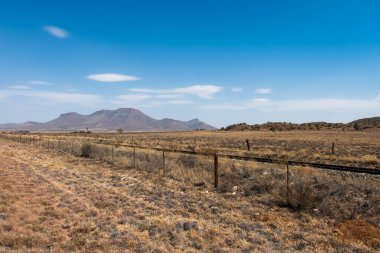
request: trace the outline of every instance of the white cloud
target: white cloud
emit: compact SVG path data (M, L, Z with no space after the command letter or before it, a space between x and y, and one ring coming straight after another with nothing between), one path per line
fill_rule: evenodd
M123 95L117 96L117 100L112 103L121 104L135 104L152 98L152 96L151 95L143 94L126 94L128 95Z
M182 99L184 100L175 100L159 101L155 101L150 104L154 105L180 105L193 104L194 102L190 100Z
M222 87L211 85L192 85L194 86L182 87L184 88L164 89L139 89L133 88L128 91L134 92L149 93L170 94L185 94L199 96L199 97L208 99L213 98L213 94L214 95L222 90Z
M166 105L180 105L191 104L194 102L190 100L185 98L181 99L178 99L183 97L181 95L173 94L161 94L157 95L149 94L127 94L125 95L121 95L116 97L116 100L111 103L118 104L131 105L138 106L142 106L146 107Z
M23 85L14 85L13 86L9 86L7 87L11 89L22 90L28 90L33 89L29 86Z
M94 106L102 101L102 97L98 95L90 94L78 93L56 92L45 91L23 90L4 90L0 92L0 93L4 94L8 97L13 97L17 98L19 97L24 98L39 99L35 102L39 103L58 104L71 104L85 106Z
M168 99L173 99L182 98L185 96L178 94L160 94L156 96L157 98Z
M255 90L255 93L258 94L270 94L272 93L272 89L268 88L259 88Z
M51 83L43 81L36 80L33 80L29 81L29 84L36 85L50 85Z
M132 92L145 93L156 93L157 91L158 90L148 89L132 88L128 90Z
M290 100L278 101L273 109L277 111L322 111L349 112L377 109L380 111L380 101L377 99L362 100L356 99L312 99L310 100Z
M224 104L208 105L201 106L201 109L221 110L241 110L245 108L243 106L229 103L222 103Z
M102 74L95 74L87 76L87 79L93 80L101 82L117 82L128 81L139 80L140 78L133 76L126 75L114 73L104 73Z
M249 100L246 103L247 106L253 108L267 107L272 105L272 103L269 99L263 98L257 98Z
M222 89L221 87L212 85L196 85L187 87L182 88L178 88L171 91L174 93L176 93L189 94L196 95L202 98L212 98L214 94L219 93Z
M53 92L48 92L44 91L46 92L36 92L27 94L27 96L43 99L53 103L68 104L76 104L84 106L89 106L97 104L102 100L101 96L97 95L90 94L76 93Z
M69 33L65 30L59 27L53 26L45 26L44 25L43 30L47 32L53 36L60 38L67 38L69 35Z
M225 103L221 104L211 105L202 106L202 108L207 109L212 109L219 110L221 109L234 110L255 109L260 110L268 108L272 105L272 101L268 99L264 98L257 98L253 99L247 100L241 103Z
M0 90L0 99L3 99L7 97L8 95L4 93L3 94Z
M234 92L241 92L243 89L240 87L237 87L230 89Z
M205 109L223 109L240 110L253 109L258 111L275 112L349 112L380 111L380 100L377 96L376 98L366 100L356 99L326 99L294 100L271 100L263 98L258 98L245 101L241 103L232 103L202 106Z

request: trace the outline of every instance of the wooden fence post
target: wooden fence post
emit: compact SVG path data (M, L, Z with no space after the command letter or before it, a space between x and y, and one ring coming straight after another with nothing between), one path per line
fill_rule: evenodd
M112 144L112 160L114 160L115 156L114 149L115 145Z
M286 202L287 200L287 205L289 205L289 196L290 192L289 185L289 163L287 160L286 165L286 183L287 191L287 195Z
M136 149L134 146L133 151L133 157L134 169L136 169Z
M166 175L165 160L165 152L163 149L162 153L162 157L163 161L162 160L163 164L163 173L165 177Z
M335 155L335 144L333 141L332 144L331 150L333 155Z
M247 150L250 151L250 144L248 139L246 139Z
M214 156L214 187L217 188L218 188L218 183L219 185L218 178L218 156L216 153Z

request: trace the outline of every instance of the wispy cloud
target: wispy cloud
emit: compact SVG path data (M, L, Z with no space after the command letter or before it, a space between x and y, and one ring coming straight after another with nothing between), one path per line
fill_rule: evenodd
M213 98L213 95L222 91L222 87L211 85L193 85L195 86L191 86L182 88L173 89L172 92L175 93L189 94L196 95L202 98Z
M28 90L32 89L32 87L25 85L11 85L13 86L8 86L9 89L24 90Z
M313 99L311 100L293 100L277 101L275 106L273 109L277 111L326 111L345 112L349 112L377 109L380 111L380 101L377 99L362 100L358 99Z
M166 95L161 95L141 94L128 94L124 95L116 96L116 100L111 103L116 104L131 105L148 107L152 106L171 105L182 105L191 104L194 102L193 101L186 99L176 99L176 95L166 97Z
M245 108L241 105L234 104L230 103L221 103L223 104L206 105L202 105L201 108L202 109L219 110L241 110Z
M272 93L272 89L268 88L259 88L255 90L255 93L258 94L270 94Z
M227 103L211 105L201 106L205 109L213 109L217 110L221 109L238 110L254 110L266 112L353 112L376 111L380 111L380 97L366 100L356 99L327 99L323 98L319 99L301 100L272 100L264 98L258 98L244 101L240 103Z
M90 94L76 93L53 92L52 92L37 92L28 95L30 96L38 98L42 98L56 103L61 103L65 104L67 103L72 104L89 105L93 105L98 103L102 100L101 96L97 95Z
M238 103L224 103L220 104L210 105L200 106L205 109L222 110L224 109L229 110L244 110L248 109L253 110L251 109L262 110L266 110L272 106L273 102L268 99L264 98L256 98L254 99L246 100L242 102Z
M208 99L213 98L214 95L222 91L222 87L217 86L213 85L192 85L194 86L189 86L180 88L168 89L141 89L133 88L128 90L132 92L147 93L151 93L168 94L166 95L175 94L183 94L194 95L203 98Z
M155 96L158 98L167 99L174 99L183 98L184 96L180 94L160 94Z
M128 104L133 105L152 98L152 96L147 94L126 94L128 95L123 95L117 96L117 100L112 103L119 104Z
M150 104L153 105L158 105L156 106L165 105L180 105L193 104L194 102L190 100L182 99L184 100L174 100L158 101L154 101Z
M248 100L246 103L247 106L251 108L256 108L267 107L272 105L272 103L269 99L263 98L256 98L254 99Z
M139 80L140 78L133 76L126 75L122 74L112 73L105 73L101 74L95 74L87 76L87 79L93 80L101 82L115 82L130 81Z
M143 93L160 93L159 91L161 90L148 89L136 88L132 88L128 90L132 92Z
M59 27L55 26L45 26L44 25L43 30L47 32L51 35L60 38L67 38L69 36L69 32Z
M36 85L50 85L51 83L43 81L37 80L32 80L28 82L29 84Z
M63 104L70 104L84 106L93 106L98 104L102 101L102 97L98 95L82 93L55 92L46 91L24 90L11 89L5 90L0 91L0 93L8 97L14 97L15 99L22 98L38 99L33 103Z
M0 91L0 99L3 99L7 97L8 95Z
M240 87L237 87L230 89L234 92L241 92L243 89Z

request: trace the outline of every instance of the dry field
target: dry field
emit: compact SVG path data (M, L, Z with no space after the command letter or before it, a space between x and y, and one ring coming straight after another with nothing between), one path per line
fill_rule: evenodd
M373 168L380 168L380 129L375 129L366 131L344 131L338 130L304 131L281 131L277 132L267 131L228 132L222 131L213 132L205 131L187 132L147 133L130 133L118 134L112 133L72 134L52 133L50 134L44 133L43 136L56 139L69 140L67 139L84 140L88 140L92 142L109 144L112 143L134 145L152 147L158 147L184 150L207 151L243 155L249 155L261 157L276 158L287 160L305 161ZM250 152L247 151L246 139L250 142ZM332 151L332 145L334 142L334 154Z
M295 131L291 132L247 132L229 133L217 132L173 133L93 134L84 136L69 134L43 134L34 138L31 146L29 136L22 136L22 143L0 138L0 252L297 252L378 252L380 248L380 177L342 172L329 172L306 168L291 167L287 189L285 166L233 160L220 159L220 185L217 190L213 189L213 158L179 154L166 154L164 166L161 152L139 149L133 159L133 149L115 145L113 152L107 143L132 144L154 147L166 147L191 150L246 153L245 139L251 140L251 153L263 156L285 156L293 159L319 161L358 165L379 168L380 132ZM335 155L330 154L332 139L335 143Z

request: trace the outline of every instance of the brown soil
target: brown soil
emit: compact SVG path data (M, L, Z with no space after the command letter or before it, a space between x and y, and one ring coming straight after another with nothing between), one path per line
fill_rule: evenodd
M367 222L360 220L353 221L348 221L343 223L338 226L339 232L339 236L342 241L357 241L370 246L380 249L380 229L372 225Z

